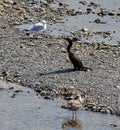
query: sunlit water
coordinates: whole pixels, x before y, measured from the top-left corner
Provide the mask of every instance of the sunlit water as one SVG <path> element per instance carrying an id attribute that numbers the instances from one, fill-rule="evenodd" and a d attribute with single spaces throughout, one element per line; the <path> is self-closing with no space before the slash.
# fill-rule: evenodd
<path id="1" fill-rule="evenodd" d="M 119 130 L 120 126 L 120 118 L 115 116 L 107 115 L 98 113 L 94 113 L 89 111 L 81 110 L 77 111 L 77 118 L 76 122 L 71 122 L 72 116 L 72 112 L 65 109 L 62 109 L 61 106 L 65 101 L 59 98 L 60 99 L 50 100 L 46 100 L 41 97 L 36 95 L 36 92 L 29 88 L 14 84 L 6 84 L 5 82 L 1 81 L 0 82 L 0 130 L 89 130 L 115 130 Z M 12 87 L 14 88 L 12 89 L 8 89 Z"/>

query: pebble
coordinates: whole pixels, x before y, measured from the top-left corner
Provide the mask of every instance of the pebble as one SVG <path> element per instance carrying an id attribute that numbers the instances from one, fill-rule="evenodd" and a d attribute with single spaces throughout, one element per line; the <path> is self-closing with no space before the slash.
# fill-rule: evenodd
<path id="1" fill-rule="evenodd" d="M 92 9 L 90 8 L 88 8 L 86 9 L 88 14 L 92 12 Z"/>
<path id="2" fill-rule="evenodd" d="M 4 80 L 4 77 L 0 76 L 0 80 Z"/>
<path id="3" fill-rule="evenodd" d="M 117 127 L 117 125 L 112 123 L 110 123 L 110 126 Z"/>
<path id="4" fill-rule="evenodd" d="M 94 22 L 96 23 L 100 23 L 102 21 L 99 19 L 95 19 Z"/>
<path id="5" fill-rule="evenodd" d="M 17 73 L 14 75 L 14 78 L 18 78 L 21 77 L 21 74 Z"/>
<path id="6" fill-rule="evenodd" d="M 5 11 L 4 10 L 4 7 L 1 3 L 0 5 L 0 11 Z M 1 13 L 2 16 L 2 12 Z"/>
<path id="7" fill-rule="evenodd" d="M 11 0 L 4 0 L 4 3 L 12 4 L 15 3 Z"/>
<path id="8" fill-rule="evenodd" d="M 86 27 L 81 30 L 84 32 L 88 32 L 90 30 Z"/>
<path id="9" fill-rule="evenodd" d="M 64 4 L 61 2 L 59 2 L 59 6 L 63 6 Z"/>
<path id="10" fill-rule="evenodd" d="M 65 48 L 61 48 L 61 52 L 64 53 L 66 53 L 66 49 Z"/>
<path id="11" fill-rule="evenodd" d="M 23 92 L 23 90 L 19 89 L 20 90 L 16 90 L 13 92 L 18 93 Z"/>
<path id="12" fill-rule="evenodd" d="M 93 46 L 94 51 L 95 50 L 100 49 L 100 43 L 97 42 L 93 42 L 92 44 Z"/>
<path id="13" fill-rule="evenodd" d="M 109 16 L 113 16 L 117 14 L 118 13 L 113 12 L 109 12 L 108 14 Z"/>
<path id="14" fill-rule="evenodd" d="M 7 78 L 6 81 L 10 83 L 13 83 L 14 82 L 13 79 Z"/>
<path id="15" fill-rule="evenodd" d="M 89 3 L 86 1 L 81 1 L 78 3 L 84 4 L 82 5 L 87 5 Z"/>
<path id="16" fill-rule="evenodd" d="M 10 97 L 12 98 L 15 98 L 16 94 L 14 94 Z"/>
<path id="17" fill-rule="evenodd" d="M 51 90 L 54 91 L 52 92 L 56 94 L 54 95 L 59 95 L 59 92 L 55 89 Z"/>

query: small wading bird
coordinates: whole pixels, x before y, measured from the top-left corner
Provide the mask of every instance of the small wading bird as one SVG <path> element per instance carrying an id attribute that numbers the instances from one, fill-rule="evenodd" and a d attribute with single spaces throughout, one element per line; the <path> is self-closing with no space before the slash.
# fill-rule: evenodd
<path id="1" fill-rule="evenodd" d="M 71 48 L 73 44 L 74 41 L 77 41 L 77 39 L 73 38 L 72 40 L 69 38 L 64 38 L 69 44 L 68 43 L 67 49 L 68 55 L 71 62 L 73 64 L 74 70 L 79 70 L 83 71 L 92 70 L 89 68 L 84 66 L 82 62 L 79 58 L 77 54 L 75 52 L 74 53 L 72 49 L 71 51 Z"/>
<path id="2" fill-rule="evenodd" d="M 73 115 L 72 119 L 75 120 L 76 118 L 76 111 L 84 106 L 82 105 L 84 101 L 84 98 L 80 97 L 82 96 L 77 94 L 75 98 L 75 99 L 68 101 L 68 103 L 64 105 L 61 106 L 62 108 L 67 109 L 71 111 L 72 111 Z"/>
<path id="3" fill-rule="evenodd" d="M 43 31 L 46 30 L 47 26 L 47 24 L 45 20 L 41 20 L 43 21 L 39 23 L 37 23 L 24 30 L 27 32 L 31 34 L 34 33 L 38 33 L 38 34 Z"/>

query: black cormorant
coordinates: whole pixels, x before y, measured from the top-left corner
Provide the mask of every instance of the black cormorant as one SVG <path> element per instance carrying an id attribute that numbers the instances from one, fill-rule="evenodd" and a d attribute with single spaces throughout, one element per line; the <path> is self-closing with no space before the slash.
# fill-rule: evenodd
<path id="1" fill-rule="evenodd" d="M 77 54 L 75 52 L 74 53 L 72 49 L 71 51 L 71 48 L 73 44 L 74 40 L 75 42 L 76 40 L 74 37 L 72 40 L 69 38 L 64 38 L 69 44 L 68 43 L 67 49 L 68 55 L 71 62 L 73 64 L 74 70 L 79 70 L 84 71 L 91 70 L 91 69 L 84 66 L 82 62 L 79 58 Z"/>

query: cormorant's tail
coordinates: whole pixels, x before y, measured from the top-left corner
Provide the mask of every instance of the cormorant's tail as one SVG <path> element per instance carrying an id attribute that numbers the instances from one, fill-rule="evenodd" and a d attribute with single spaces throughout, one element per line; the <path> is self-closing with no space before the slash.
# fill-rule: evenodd
<path id="1" fill-rule="evenodd" d="M 83 66 L 82 70 L 85 71 L 91 70 L 93 69 Z"/>

